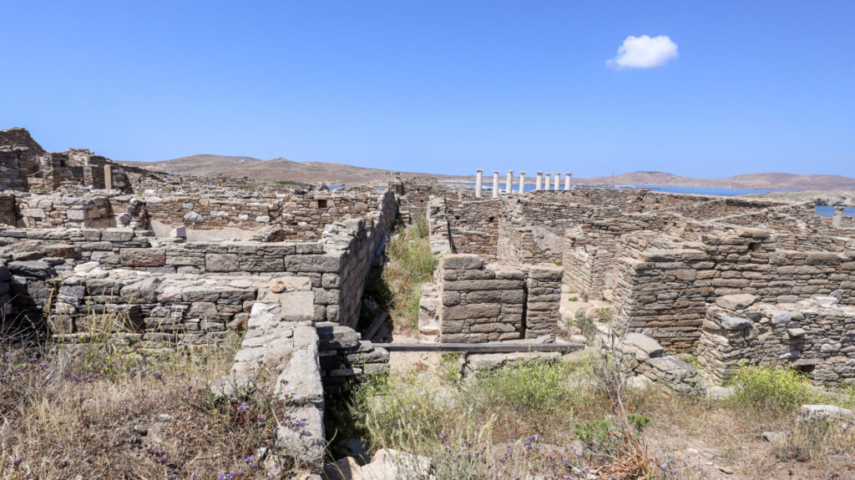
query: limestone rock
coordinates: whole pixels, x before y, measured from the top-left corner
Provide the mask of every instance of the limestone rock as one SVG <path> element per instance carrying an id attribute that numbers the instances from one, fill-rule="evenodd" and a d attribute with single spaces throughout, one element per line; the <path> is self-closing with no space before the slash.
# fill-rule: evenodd
<path id="1" fill-rule="evenodd" d="M 225 398 L 235 402 L 243 398 L 250 393 L 254 387 L 252 382 L 249 376 L 241 373 L 231 373 L 212 382 L 210 389 L 215 396 L 219 398 Z"/>
<path id="2" fill-rule="evenodd" d="M 202 215 L 194 211 L 188 211 L 183 217 L 184 220 L 188 222 L 198 222 L 202 220 Z"/>
<path id="3" fill-rule="evenodd" d="M 722 315 L 718 317 L 719 323 L 723 329 L 734 331 L 747 329 L 752 327 L 752 322 L 746 319 L 730 315 Z"/>
<path id="4" fill-rule="evenodd" d="M 851 410 L 833 405 L 827 405 L 822 404 L 818 405 L 802 405 L 800 411 L 801 415 L 810 419 L 828 419 L 849 420 L 855 417 L 855 413 Z"/>
<path id="5" fill-rule="evenodd" d="M 722 308 L 730 310 L 743 310 L 752 305 L 758 300 L 756 296 L 748 294 L 737 294 L 733 295 L 728 295 L 720 297 L 716 300 L 716 305 Z"/>
<path id="6" fill-rule="evenodd" d="M 664 356 L 664 349 L 657 341 L 645 335 L 638 333 L 628 333 L 618 346 L 622 352 L 635 354 L 637 359 L 641 361 L 653 358 Z"/>

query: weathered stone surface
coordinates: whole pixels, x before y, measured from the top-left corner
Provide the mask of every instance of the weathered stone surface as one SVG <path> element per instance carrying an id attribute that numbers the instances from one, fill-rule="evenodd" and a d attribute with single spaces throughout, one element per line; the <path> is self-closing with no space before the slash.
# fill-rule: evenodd
<path id="1" fill-rule="evenodd" d="M 165 250 L 161 249 L 135 248 L 124 248 L 120 250 L 120 257 L 123 266 L 138 267 L 153 267 L 164 266 L 166 262 L 166 254 Z"/>
<path id="2" fill-rule="evenodd" d="M 721 315 L 719 318 L 719 322 L 722 328 L 729 330 L 742 330 L 746 329 L 751 328 L 752 324 L 750 320 L 731 315 Z"/>
<path id="3" fill-rule="evenodd" d="M 482 267 L 483 263 L 477 255 L 465 254 L 453 254 L 449 255 L 445 255 L 442 260 L 442 268 L 453 270 L 476 270 Z"/>
<path id="4" fill-rule="evenodd" d="M 844 420 L 852 419 L 855 415 L 852 410 L 832 405 L 802 405 L 800 411 L 803 416 L 807 418 L 825 420 L 829 419 Z"/>
<path id="5" fill-rule="evenodd" d="M 664 356 L 664 349 L 660 344 L 650 337 L 637 333 L 627 333 L 618 347 L 622 352 L 635 354 L 637 359 L 642 360 Z"/>
<path id="6" fill-rule="evenodd" d="M 716 300 L 716 304 L 720 307 L 730 310 L 742 310 L 752 305 L 758 300 L 756 296 L 747 294 L 740 294 L 736 295 L 728 295 L 721 297 Z"/>
<path id="7" fill-rule="evenodd" d="M 324 451 L 326 443 L 323 437 L 324 427 L 321 410 L 310 406 L 295 410 L 290 415 L 289 421 L 276 429 L 276 448 L 300 464 L 307 466 L 314 472 L 320 472 L 323 468 Z"/>
<path id="8" fill-rule="evenodd" d="M 237 254 L 222 254 L 210 253 L 205 256 L 205 266 L 207 271 L 212 272 L 232 272 L 239 271 L 239 258 Z"/>
<path id="9" fill-rule="evenodd" d="M 139 303 L 153 303 L 157 301 L 157 290 L 161 282 L 159 278 L 153 277 L 149 277 L 127 286 L 121 288 L 121 296 L 124 302 Z"/>
<path id="10" fill-rule="evenodd" d="M 313 406 L 317 408 L 323 408 L 323 389 L 318 358 L 318 349 L 316 344 L 309 344 L 305 348 L 295 350 L 289 362 L 280 375 L 275 390 L 276 397 L 283 399 L 288 405 L 303 406 Z"/>
<path id="11" fill-rule="evenodd" d="M 231 401 L 236 402 L 248 397 L 252 392 L 254 388 L 254 384 L 248 375 L 239 373 L 232 373 L 214 381 L 210 386 L 211 391 L 216 397 L 229 399 Z"/>

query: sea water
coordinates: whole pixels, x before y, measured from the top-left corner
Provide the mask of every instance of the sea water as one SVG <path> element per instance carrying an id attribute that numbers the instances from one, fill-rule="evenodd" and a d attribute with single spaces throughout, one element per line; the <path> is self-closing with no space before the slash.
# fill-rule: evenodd
<path id="1" fill-rule="evenodd" d="M 702 187 L 678 186 L 636 185 L 629 185 L 626 187 L 638 188 L 642 188 L 669 193 L 692 194 L 720 196 L 728 197 L 733 196 L 785 191 L 787 190 L 750 189 L 732 188 Z M 817 206 L 816 211 L 820 216 L 827 217 L 832 217 L 834 209 L 830 206 Z M 844 215 L 855 217 L 855 208 L 845 208 Z M 535 190 L 535 185 L 526 183 L 525 188 L 526 192 Z M 506 190 L 507 183 L 500 183 L 500 189 L 503 193 Z M 518 192 L 518 183 L 514 183 L 513 192 Z M 577 188 L 608 188 L 606 187 L 593 187 L 577 186 Z M 491 185 L 485 185 L 485 191 L 491 191 Z M 463 183 L 461 184 L 474 186 L 474 183 Z M 560 187 L 563 188 L 563 180 Z"/>

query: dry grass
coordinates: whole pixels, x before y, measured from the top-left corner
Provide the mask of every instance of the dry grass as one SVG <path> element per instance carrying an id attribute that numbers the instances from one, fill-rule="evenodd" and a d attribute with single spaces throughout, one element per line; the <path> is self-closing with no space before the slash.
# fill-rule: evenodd
<path id="1" fill-rule="evenodd" d="M 630 417 L 648 417 L 651 422 L 640 431 L 633 425 L 629 433 L 620 428 L 607 394 L 592 381 L 591 359 L 584 357 L 553 364 L 529 364 L 500 371 L 477 382 L 458 381 L 442 363 L 426 371 L 398 373 L 387 380 L 376 380 L 357 394 L 353 409 L 363 433 L 377 448 L 389 448 L 422 454 L 433 460 L 436 479 L 499 478 L 584 478 L 593 472 L 594 478 L 651 479 L 855 478 L 855 472 L 828 456 L 855 456 L 855 429 L 844 423 L 806 422 L 792 411 L 782 415 L 779 410 L 762 411 L 738 401 L 715 401 L 675 396 L 659 389 L 629 390 L 622 396 Z M 787 442 L 776 446 L 759 438 L 764 431 L 790 432 Z"/>
<path id="2" fill-rule="evenodd" d="M 399 229 L 389 242 L 386 248 L 387 262 L 379 279 L 367 286 L 366 294 L 376 299 L 382 308 L 390 313 L 397 333 L 412 333 L 418 331 L 419 302 L 421 297 L 421 286 L 430 279 L 436 266 L 437 261 L 431 252 L 428 236 L 428 227 L 426 219 L 422 216 L 417 218 L 411 228 Z"/>
<path id="3" fill-rule="evenodd" d="M 0 379 L 0 478 L 29 478 L 48 479 L 71 478 L 269 478 L 263 468 L 263 448 L 272 446 L 274 430 L 288 410 L 283 405 L 270 399 L 274 374 L 262 370 L 255 379 L 255 390 L 236 402 L 216 400 L 208 387 L 211 381 L 227 373 L 235 349 L 234 342 L 228 347 L 211 347 L 199 352 L 163 350 L 161 354 L 148 356 L 103 345 L 85 345 L 73 351 L 68 347 L 16 347 L 8 343 L 1 344 Z M 292 478 L 290 471 L 273 478 Z"/>

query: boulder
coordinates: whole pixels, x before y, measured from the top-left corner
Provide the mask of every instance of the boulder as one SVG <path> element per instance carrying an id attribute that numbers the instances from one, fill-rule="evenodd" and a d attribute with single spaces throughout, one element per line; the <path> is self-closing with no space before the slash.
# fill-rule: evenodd
<path id="1" fill-rule="evenodd" d="M 827 405 L 822 404 L 818 405 L 802 405 L 800 411 L 801 415 L 806 418 L 811 419 L 828 420 L 826 419 L 849 420 L 855 417 L 855 413 L 851 410 L 833 405 Z"/>

